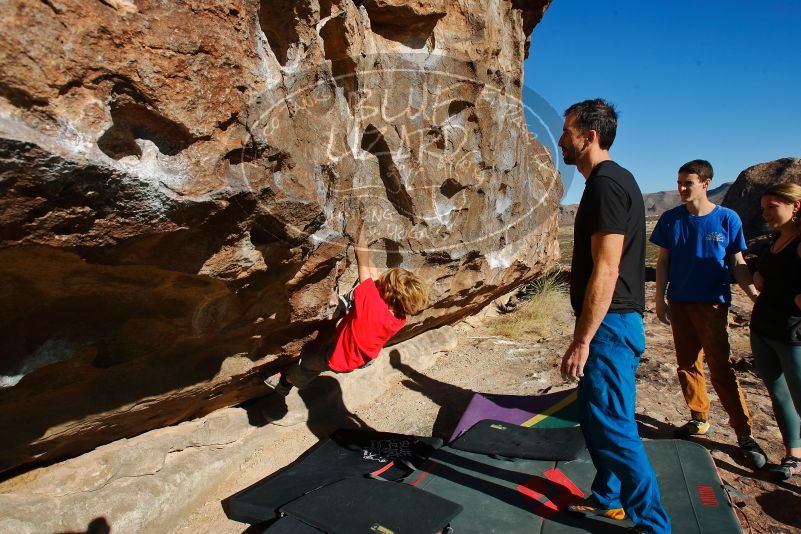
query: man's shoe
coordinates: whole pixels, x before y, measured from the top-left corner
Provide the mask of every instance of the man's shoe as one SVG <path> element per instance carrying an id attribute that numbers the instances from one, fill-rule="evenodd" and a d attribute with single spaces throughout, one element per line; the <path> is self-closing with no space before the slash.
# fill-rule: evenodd
<path id="1" fill-rule="evenodd" d="M 648 530 L 641 526 L 636 525 L 634 526 L 629 528 L 624 531 L 628 534 L 650 534 L 651 531 Z"/>
<path id="2" fill-rule="evenodd" d="M 792 477 L 801 475 L 801 458 L 791 456 L 787 456 L 781 460 L 781 464 L 772 470 L 779 480 L 786 480 Z"/>
<path id="3" fill-rule="evenodd" d="M 753 469 L 761 469 L 767 464 L 767 456 L 763 449 L 758 444 L 751 435 L 738 437 L 738 446 L 743 453 L 747 462 Z"/>
<path id="4" fill-rule="evenodd" d="M 692 419 L 674 432 L 674 437 L 680 439 L 686 439 L 695 436 L 701 436 L 709 434 L 712 432 L 711 425 L 705 420 Z"/>
<path id="5" fill-rule="evenodd" d="M 574 502 L 567 506 L 566 511 L 575 514 L 581 515 L 586 517 L 595 516 L 601 516 L 616 520 L 624 520 L 625 514 L 623 508 L 604 509 L 593 496 L 585 499 L 581 499 Z"/>

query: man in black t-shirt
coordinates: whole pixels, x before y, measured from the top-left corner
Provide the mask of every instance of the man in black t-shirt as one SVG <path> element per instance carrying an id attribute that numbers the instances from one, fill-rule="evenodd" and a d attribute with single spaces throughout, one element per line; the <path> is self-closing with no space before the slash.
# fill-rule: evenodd
<path id="1" fill-rule="evenodd" d="M 670 533 L 670 520 L 662 506 L 657 481 L 639 436 L 635 419 L 636 388 L 635 371 L 645 347 L 642 314 L 644 310 L 644 274 L 645 220 L 642 194 L 632 174 L 611 160 L 608 151 L 616 135 L 617 117 L 614 108 L 602 99 L 579 102 L 566 110 L 563 131 L 559 144 L 566 164 L 575 164 L 587 182 L 576 214 L 571 272 L 571 302 L 577 318 L 573 340 L 564 355 L 561 368 L 563 376 L 577 380 L 581 428 L 597 473 L 592 485 L 592 495 L 568 506 L 568 511 L 620 519 L 628 514 L 642 532 Z"/>
<path id="2" fill-rule="evenodd" d="M 592 250 L 592 237 L 599 232 L 622 236 L 622 252 L 619 263 L 619 276 L 615 282 L 611 302 L 607 311 L 619 313 L 636 312 L 641 315 L 644 311 L 645 271 L 644 267 L 645 239 L 645 215 L 641 192 L 631 173 L 613 161 L 605 160 L 593 167 L 585 185 L 585 189 L 575 218 L 574 229 L 574 252 L 571 265 L 571 304 L 576 315 L 580 317 L 594 265 Z"/>

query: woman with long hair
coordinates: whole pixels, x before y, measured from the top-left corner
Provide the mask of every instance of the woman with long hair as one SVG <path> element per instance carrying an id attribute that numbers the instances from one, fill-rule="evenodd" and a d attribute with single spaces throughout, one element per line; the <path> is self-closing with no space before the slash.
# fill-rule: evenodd
<path id="1" fill-rule="evenodd" d="M 787 479 L 801 474 L 801 372 L 801 213 L 801 185 L 790 183 L 772 185 L 764 192 L 761 201 L 763 216 L 771 229 L 779 231 L 769 250 L 760 256 L 754 281 L 760 293 L 753 310 L 751 321 L 751 345 L 757 369 L 770 394 L 776 418 L 787 453 L 775 471 L 780 479 Z"/>

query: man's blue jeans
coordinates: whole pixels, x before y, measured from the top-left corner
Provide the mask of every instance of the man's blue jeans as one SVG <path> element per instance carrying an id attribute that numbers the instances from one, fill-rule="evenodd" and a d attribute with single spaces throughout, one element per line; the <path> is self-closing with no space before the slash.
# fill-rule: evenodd
<path id="1" fill-rule="evenodd" d="M 592 485 L 592 493 L 604 509 L 623 507 L 635 524 L 661 534 L 671 532 L 670 521 L 661 503 L 658 483 L 640 438 L 635 420 L 636 387 L 635 372 L 645 348 L 645 339 L 642 317 L 637 313 L 607 313 L 590 345 L 590 353 L 579 383 L 578 394 L 581 427 L 597 474 Z"/>

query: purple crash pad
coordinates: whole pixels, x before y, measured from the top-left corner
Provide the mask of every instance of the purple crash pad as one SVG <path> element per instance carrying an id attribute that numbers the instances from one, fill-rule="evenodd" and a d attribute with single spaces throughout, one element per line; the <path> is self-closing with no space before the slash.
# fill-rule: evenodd
<path id="1" fill-rule="evenodd" d="M 575 401 L 577 390 L 572 389 L 536 396 L 499 395 L 487 394 L 474 394 L 451 437 L 450 443 L 465 431 L 481 420 L 490 419 L 502 421 L 517 425 L 543 427 L 557 427 L 574 426 L 578 424 L 577 404 Z"/>

